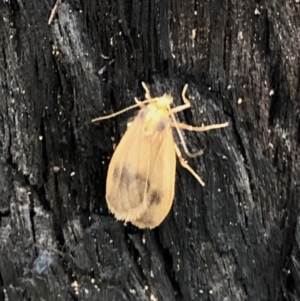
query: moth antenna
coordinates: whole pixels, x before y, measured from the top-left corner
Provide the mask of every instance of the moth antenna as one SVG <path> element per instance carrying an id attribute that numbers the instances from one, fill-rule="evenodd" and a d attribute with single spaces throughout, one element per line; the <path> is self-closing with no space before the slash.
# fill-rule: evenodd
<path id="1" fill-rule="evenodd" d="M 107 119 L 109 119 L 124 113 L 135 108 L 143 106 L 144 104 L 148 104 L 156 101 L 155 99 L 151 99 L 143 101 L 138 101 L 136 98 L 136 104 L 130 106 L 126 108 L 112 114 L 96 118 L 91 120 L 91 122 L 95 122 Z"/>
<path id="2" fill-rule="evenodd" d="M 178 106 L 174 108 L 173 107 L 171 111 L 174 115 L 175 114 L 188 108 L 190 108 L 191 104 L 189 100 L 187 98 L 185 94 L 186 94 L 186 91 L 188 87 L 188 83 L 187 85 L 186 83 L 182 91 L 182 99 L 184 103 L 183 105 Z"/>
<path id="3" fill-rule="evenodd" d="M 145 91 L 145 98 L 147 99 L 151 99 L 151 96 L 150 91 L 145 82 L 142 82 L 142 85 Z"/>
<path id="4" fill-rule="evenodd" d="M 188 84 L 185 84 L 185 85 L 182 91 L 182 98 L 184 103 L 190 105 L 190 102 L 185 95 L 186 93 L 187 87 L 188 89 Z"/>

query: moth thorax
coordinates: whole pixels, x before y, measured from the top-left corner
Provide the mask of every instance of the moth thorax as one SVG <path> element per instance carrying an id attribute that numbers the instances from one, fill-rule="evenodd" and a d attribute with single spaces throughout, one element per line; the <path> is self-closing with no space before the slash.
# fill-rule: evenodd
<path id="1" fill-rule="evenodd" d="M 145 117 L 147 121 L 148 122 L 152 123 L 152 122 L 156 123 L 160 120 L 165 119 L 163 118 L 169 117 L 170 113 L 170 107 L 168 106 L 158 106 L 157 103 L 156 104 L 152 104 L 148 105 L 148 111 Z"/>
<path id="2" fill-rule="evenodd" d="M 144 118 L 144 124 L 143 122 L 144 131 L 148 134 L 153 134 L 157 132 L 161 132 L 166 126 L 165 121 L 170 119 L 169 118 L 170 112 L 169 114 L 170 107 L 161 107 L 157 106 L 157 103 L 154 104 L 149 104 L 147 108 L 147 113 Z M 169 123 L 168 121 L 167 124 Z"/>

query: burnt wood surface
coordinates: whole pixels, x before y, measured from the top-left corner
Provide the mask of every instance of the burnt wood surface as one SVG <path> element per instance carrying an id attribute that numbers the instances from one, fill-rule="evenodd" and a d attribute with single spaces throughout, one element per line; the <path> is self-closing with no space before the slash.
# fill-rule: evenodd
<path id="1" fill-rule="evenodd" d="M 160 300 L 164 301 L 181 300 L 300 300 L 300 160 L 299 156 L 300 132 L 299 92 L 300 88 L 300 3 L 296 0 L 256 1 L 110 0 L 66 0 L 59 3 L 49 25 L 48 20 L 55 4 L 55 0 L 2 0 L 0 6 L 0 300 Z M 178 114 L 179 121 L 195 125 L 229 121 L 229 128 L 203 133 L 184 133 L 191 151 L 204 150 L 204 155 L 188 161 L 207 184 L 203 187 L 184 169 L 177 167 L 175 199 L 170 214 L 160 226 L 152 231 L 139 229 L 119 222 L 108 212 L 105 200 L 105 182 L 107 169 L 114 147 L 126 129 L 127 122 L 136 114 L 135 110 L 112 119 L 93 124 L 91 119 L 126 107 L 134 103 L 134 96 L 143 99 L 142 81 L 148 83 L 154 97 L 167 92 L 172 94 L 176 105 L 182 103 L 180 95 L 185 82 L 189 84 L 187 92 L 192 108 Z"/>

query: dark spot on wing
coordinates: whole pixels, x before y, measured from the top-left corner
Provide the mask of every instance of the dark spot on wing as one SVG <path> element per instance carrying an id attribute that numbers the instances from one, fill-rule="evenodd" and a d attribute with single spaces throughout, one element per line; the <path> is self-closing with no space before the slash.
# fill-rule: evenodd
<path id="1" fill-rule="evenodd" d="M 125 185 L 128 185 L 133 182 L 136 182 L 138 186 L 142 186 L 145 187 L 145 183 L 147 186 L 146 190 L 148 193 L 149 187 L 150 189 L 149 181 L 146 181 L 146 178 L 141 174 L 135 174 L 131 172 L 125 167 L 124 166 L 121 170 L 118 166 L 114 169 L 113 176 L 114 180 L 117 180 L 120 176 L 120 182 Z"/>
<path id="2" fill-rule="evenodd" d="M 120 170 L 119 167 L 116 167 L 113 172 L 113 178 L 115 181 L 118 177 L 119 179 L 120 174 Z"/>
<path id="3" fill-rule="evenodd" d="M 143 196 L 145 193 L 150 196 L 150 198 L 149 203 L 151 204 L 156 203 L 156 204 L 160 203 L 161 199 L 159 192 L 157 190 L 151 189 L 150 183 L 148 179 L 147 181 L 146 178 L 141 174 L 137 174 L 136 176 L 137 186 L 141 188 L 140 192 Z"/>
<path id="4" fill-rule="evenodd" d="M 161 198 L 160 194 L 157 190 L 153 190 L 151 191 L 150 192 L 150 205 L 155 204 L 153 203 L 158 204 L 161 202 Z"/>
<path id="5" fill-rule="evenodd" d="M 113 178 L 115 181 L 119 179 L 120 179 L 120 184 L 125 186 L 129 186 L 135 179 L 135 177 L 131 175 L 131 174 L 126 167 L 124 167 L 121 169 L 118 167 L 117 166 L 114 170 L 113 174 Z"/>
<path id="6" fill-rule="evenodd" d="M 149 109 L 147 105 L 146 107 L 142 108 L 139 113 L 138 116 L 142 119 L 144 119 L 147 114 L 149 111 Z"/>
<path id="7" fill-rule="evenodd" d="M 127 186 L 129 186 L 133 179 L 134 179 L 133 177 L 127 169 L 128 168 L 124 167 L 122 169 L 121 177 L 120 181 L 121 179 L 121 184 Z"/>
<path id="8" fill-rule="evenodd" d="M 156 126 L 156 130 L 159 132 L 160 132 L 164 131 L 167 126 L 169 125 L 171 120 L 168 118 L 164 118 L 166 119 L 162 119 L 161 122 L 160 120 Z"/>
<path id="9" fill-rule="evenodd" d="M 161 196 L 159 191 L 152 189 L 148 180 L 146 180 L 145 176 L 142 174 L 138 174 L 134 175 L 130 173 L 126 167 L 123 167 L 120 171 L 120 167 L 116 167 L 114 170 L 113 175 L 113 179 L 116 180 L 120 178 L 120 185 L 125 186 L 127 191 L 128 189 L 130 192 L 130 188 L 135 189 L 133 188 L 138 189 L 138 193 L 140 197 L 141 201 L 144 197 L 144 195 L 148 195 L 149 197 L 149 203 L 152 204 L 159 204 L 161 201 Z"/>
<path id="10" fill-rule="evenodd" d="M 148 191 L 150 186 L 148 179 L 147 181 L 144 175 L 139 173 L 135 175 L 135 181 L 137 186 L 139 190 L 140 198 L 143 199 L 145 194 L 147 194 Z"/>

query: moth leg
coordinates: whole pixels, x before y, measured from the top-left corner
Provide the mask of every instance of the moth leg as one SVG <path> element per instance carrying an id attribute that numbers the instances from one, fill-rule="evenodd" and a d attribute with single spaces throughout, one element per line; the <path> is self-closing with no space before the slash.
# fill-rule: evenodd
<path id="1" fill-rule="evenodd" d="M 190 131 L 197 131 L 201 132 L 208 131 L 214 129 L 218 129 L 226 127 L 230 124 L 227 122 L 219 124 L 214 124 L 205 126 L 203 123 L 202 126 L 198 127 L 193 126 L 182 123 L 180 123 L 174 122 L 176 123 L 172 123 L 172 126 L 182 129 Z"/>
<path id="2" fill-rule="evenodd" d="M 182 134 L 182 133 L 177 126 L 178 123 L 176 121 L 174 117 L 174 120 L 172 115 L 171 115 L 173 122 L 171 123 L 171 127 L 175 127 L 180 140 L 183 148 L 187 156 L 194 158 L 203 154 L 203 150 L 199 150 L 199 151 L 195 153 L 191 153 L 188 149 L 184 138 Z"/>
<path id="3" fill-rule="evenodd" d="M 181 164 L 183 168 L 187 169 L 197 180 L 202 186 L 205 186 L 205 184 L 199 175 L 188 165 L 187 161 L 183 158 L 179 149 L 175 143 L 174 142 L 175 151 L 180 163 Z"/>
<path id="4" fill-rule="evenodd" d="M 182 146 L 187 156 L 191 157 L 193 158 L 203 154 L 203 150 L 201 150 L 195 153 L 191 153 L 188 149 L 181 131 L 179 130 L 182 129 L 192 131 L 201 131 L 199 132 L 222 128 L 228 126 L 228 122 L 220 124 L 215 124 L 207 126 L 202 125 L 201 127 L 195 127 L 185 124 L 181 123 L 177 123 L 177 122 L 172 114 L 171 117 L 173 121 L 171 124 L 171 127 L 175 127 L 176 130 L 182 144 Z"/>
<path id="5" fill-rule="evenodd" d="M 181 123 L 177 123 L 174 118 L 172 118 L 174 123 L 176 123 L 176 125 L 171 124 L 173 125 L 172 126 L 180 128 L 185 130 L 194 131 L 200 131 L 200 132 L 204 131 L 208 131 L 213 129 L 217 129 L 227 127 L 229 123 L 228 122 L 219 124 L 215 124 L 207 126 L 201 125 L 203 126 L 197 127 L 195 127 Z M 182 97 L 184 104 L 174 108 L 171 111 L 171 115 L 177 113 L 186 109 L 190 107 L 191 105 L 190 101 L 187 98 L 185 94 L 188 87 L 188 83 L 187 85 L 186 83 L 182 91 Z"/>

